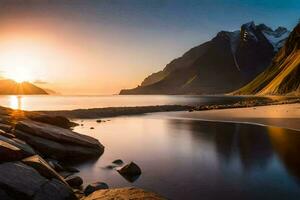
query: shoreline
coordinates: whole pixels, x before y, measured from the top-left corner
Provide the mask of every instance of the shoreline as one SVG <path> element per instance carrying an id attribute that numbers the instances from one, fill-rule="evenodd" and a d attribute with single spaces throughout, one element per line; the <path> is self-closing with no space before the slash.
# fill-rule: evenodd
<path id="1" fill-rule="evenodd" d="M 300 103 L 294 103 L 290 104 L 284 104 L 270 105 L 249 107 L 237 108 L 220 109 L 212 110 L 207 110 L 188 112 L 171 112 L 165 113 L 161 116 L 171 119 L 180 119 L 205 121 L 209 121 L 231 123 L 242 123 L 263 126 L 269 126 L 283 128 L 298 131 L 300 131 Z"/>

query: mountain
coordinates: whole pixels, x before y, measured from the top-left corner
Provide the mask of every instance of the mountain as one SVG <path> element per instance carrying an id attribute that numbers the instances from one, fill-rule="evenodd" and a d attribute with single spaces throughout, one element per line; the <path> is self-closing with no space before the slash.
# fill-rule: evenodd
<path id="1" fill-rule="evenodd" d="M 278 53 L 274 58 L 271 65 L 262 73 L 258 76 L 251 82 L 239 90 L 233 93 L 235 94 L 248 95 L 248 94 L 269 95 L 282 95 L 291 94 L 300 95 L 300 22 L 294 29 L 288 38 L 284 46 Z"/>
<path id="2" fill-rule="evenodd" d="M 263 24 L 255 25 L 253 21 L 241 26 L 240 30 L 232 32 L 226 31 L 221 31 L 211 40 L 191 49 L 182 56 L 172 61 L 162 70 L 149 76 L 137 87 L 133 89 L 122 90 L 119 94 L 209 94 L 226 93 L 237 89 L 249 82 L 266 68 L 270 64 L 272 59 L 276 53 L 283 45 L 290 32 L 286 28 L 280 27 L 274 30 Z"/>
<path id="3" fill-rule="evenodd" d="M 44 90 L 28 82 L 18 83 L 12 80 L 8 80 L 4 79 L 5 80 L 0 80 L 0 95 L 47 95 L 48 93 Z"/>

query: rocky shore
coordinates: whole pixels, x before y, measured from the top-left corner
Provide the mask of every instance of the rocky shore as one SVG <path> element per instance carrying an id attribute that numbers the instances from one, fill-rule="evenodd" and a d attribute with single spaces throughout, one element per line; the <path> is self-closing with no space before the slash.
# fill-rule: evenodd
<path id="1" fill-rule="evenodd" d="M 75 125 L 66 118 L 33 113 L 18 111 L 6 108 L 0 107 L 0 200 L 71 200 L 80 199 L 84 200 L 105 199 L 163 199 L 159 195 L 136 188 L 131 188 L 109 189 L 105 183 L 92 183 L 85 188 L 82 187 L 83 180 L 74 174 L 79 171 L 69 166 L 68 163 L 73 162 L 85 162 L 86 160 L 99 158 L 103 153 L 105 148 L 99 141 L 91 137 L 74 132 L 68 128 Z M 132 164 L 128 164 L 118 172 L 122 175 L 129 173 L 141 173 L 140 169 L 137 170 Z"/>
<path id="2" fill-rule="evenodd" d="M 265 98 L 257 98 L 254 96 L 250 96 L 242 100 L 235 103 L 220 104 L 200 105 L 165 105 L 149 106 L 127 107 L 111 107 L 103 108 L 83 109 L 71 110 L 49 111 L 30 112 L 26 114 L 31 118 L 36 118 L 36 116 L 44 115 L 53 117 L 60 116 L 75 119 L 97 119 L 115 117 L 120 116 L 137 115 L 150 113 L 161 112 L 183 111 L 187 111 L 191 112 L 193 111 L 214 110 L 221 109 L 242 108 L 259 106 L 274 105 L 291 104 L 296 103 L 300 103 L 300 97 L 286 97 L 282 96 Z M 67 124 L 70 122 L 64 122 L 64 127 L 68 127 L 73 125 Z"/>

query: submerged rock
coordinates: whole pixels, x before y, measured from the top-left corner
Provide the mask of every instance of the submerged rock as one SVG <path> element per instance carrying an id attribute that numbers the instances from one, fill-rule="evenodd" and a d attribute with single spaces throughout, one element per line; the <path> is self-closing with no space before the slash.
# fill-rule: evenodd
<path id="1" fill-rule="evenodd" d="M 118 165 L 123 165 L 125 163 L 120 159 L 116 159 L 118 160 L 115 160 L 111 163 Z"/>
<path id="2" fill-rule="evenodd" d="M 75 188 L 79 188 L 83 183 L 83 181 L 81 177 L 77 176 L 72 176 L 65 179 L 65 180 L 71 187 Z"/>
<path id="3" fill-rule="evenodd" d="M 16 137 L 20 138 L 25 141 L 45 156 L 51 158 L 59 160 L 83 160 L 88 159 L 94 157 L 98 157 L 103 154 L 104 150 L 104 146 L 97 140 L 91 137 L 74 132 L 70 130 L 38 122 L 34 122 L 29 120 L 25 120 L 20 122 L 16 125 L 16 129 L 14 133 Z"/>
<path id="4" fill-rule="evenodd" d="M 156 200 L 164 200 L 166 199 L 157 194 L 140 189 L 136 188 L 121 188 L 117 189 L 108 189 L 96 191 L 87 197 L 82 200 L 90 200 L 109 199 L 126 199 L 143 200 L 147 199 Z"/>
<path id="5" fill-rule="evenodd" d="M 131 164 L 128 164 L 120 169 L 118 170 L 117 170 L 124 178 L 130 182 L 133 182 L 137 180 L 141 174 L 142 172 L 139 166 L 133 162 L 129 163 Z"/>
<path id="6" fill-rule="evenodd" d="M 85 188 L 84 193 L 87 196 L 94 192 L 98 190 L 108 189 L 109 187 L 106 183 L 102 182 L 95 182 L 97 183 L 90 184 Z"/>

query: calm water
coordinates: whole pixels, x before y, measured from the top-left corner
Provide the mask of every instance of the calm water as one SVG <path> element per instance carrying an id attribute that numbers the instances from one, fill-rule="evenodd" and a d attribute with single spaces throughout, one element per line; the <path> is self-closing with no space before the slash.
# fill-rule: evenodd
<path id="1" fill-rule="evenodd" d="M 172 95 L 132 95 L 126 96 L 112 95 L 110 96 L 18 96 L 0 96 L 0 105 L 16 109 L 31 110 L 70 110 L 77 109 L 94 108 L 109 107 L 132 106 L 138 106 L 161 105 L 168 105 L 172 104 L 181 105 L 201 105 L 205 104 L 226 103 L 237 102 L 247 97 L 214 96 Z"/>
<path id="2" fill-rule="evenodd" d="M 76 127 L 75 131 L 92 136 L 100 140 L 106 147 L 104 155 L 99 160 L 75 166 L 81 170 L 79 175 L 84 178 L 85 184 L 98 181 L 105 181 L 112 187 L 135 186 L 157 192 L 171 199 L 254 199 L 284 199 L 288 200 L 300 199 L 300 132 L 277 128 L 240 124 L 172 119 L 161 119 L 159 114 L 134 117 L 111 118 L 111 121 L 99 124 L 92 120 L 86 120 L 79 123 L 84 123 L 84 127 Z M 135 182 L 131 183 L 119 175 L 116 171 L 105 169 L 112 161 L 121 158 L 126 162 L 135 161 L 142 169 L 143 173 Z M 96 127 L 92 131 L 90 127 Z"/>

